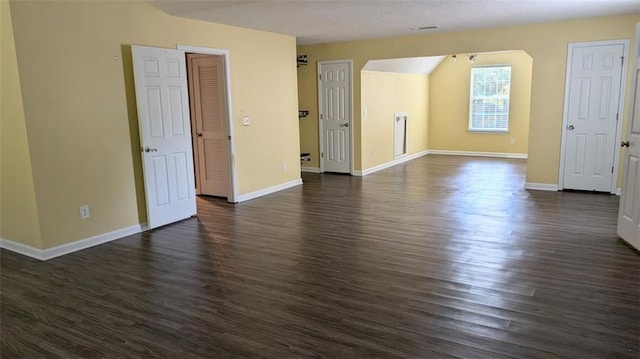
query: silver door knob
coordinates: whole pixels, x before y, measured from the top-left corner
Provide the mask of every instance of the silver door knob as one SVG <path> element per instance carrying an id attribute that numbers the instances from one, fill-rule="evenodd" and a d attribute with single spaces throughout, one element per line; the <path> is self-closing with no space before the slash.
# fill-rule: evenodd
<path id="1" fill-rule="evenodd" d="M 157 152 L 157 149 L 155 148 L 150 148 L 149 146 L 145 146 L 144 148 L 144 152 L 148 152 L 146 153 L 153 152 Z"/>
<path id="2" fill-rule="evenodd" d="M 622 142 L 621 143 L 621 147 L 628 147 L 630 146 L 630 142 L 628 141 L 624 141 Z"/>
<path id="3" fill-rule="evenodd" d="M 569 125 L 567 128 L 570 130 L 574 130 L 575 129 L 574 125 Z"/>

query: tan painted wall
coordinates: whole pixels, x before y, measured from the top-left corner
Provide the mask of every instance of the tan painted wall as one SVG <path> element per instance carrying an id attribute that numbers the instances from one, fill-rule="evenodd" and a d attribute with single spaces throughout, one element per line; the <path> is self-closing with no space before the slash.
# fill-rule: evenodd
<path id="1" fill-rule="evenodd" d="M 27 135 L 19 77 L 9 4 L 7 1 L 0 1 L 0 155 L 0 238 L 27 245 L 35 248 L 42 249 L 40 229 Z"/>
<path id="2" fill-rule="evenodd" d="M 48 248 L 134 225 L 146 221 L 130 50 L 130 44 L 175 48 L 178 44 L 230 49 L 233 122 L 235 129 L 236 154 L 239 194 L 252 192 L 299 178 L 299 132 L 297 114 L 295 39 L 289 36 L 220 25 L 169 16 L 146 2 L 81 2 L 42 2 L 16 1 L 11 3 L 15 40 L 29 141 L 44 247 Z M 90 205 L 91 218 L 83 221 L 79 217 L 79 205 Z M 242 127 L 242 115 L 251 116 L 252 126 Z M 289 164 L 286 172 L 281 171 L 282 162 Z"/>
<path id="3" fill-rule="evenodd" d="M 614 39 L 633 39 L 635 23 L 640 21 L 640 14 L 627 15 L 530 25 L 487 29 L 428 35 L 421 35 L 360 41 L 303 46 L 298 46 L 298 54 L 306 54 L 310 65 L 298 72 L 300 107 L 311 110 L 311 116 L 301 135 L 302 142 L 317 136 L 317 82 L 314 68 L 317 61 L 341 59 L 354 59 L 354 120 L 355 170 L 362 170 L 361 131 L 361 80 L 360 71 L 369 59 L 378 59 L 503 51 L 519 49 L 527 52 L 533 59 L 532 85 L 527 182 L 556 184 L 558 180 L 567 45 L 571 42 L 590 41 Z M 303 142 L 303 146 L 317 158 L 317 146 Z M 631 71 L 628 75 L 625 105 L 629 102 Z M 627 121 L 628 110 L 624 111 L 624 121 Z"/>
<path id="4" fill-rule="evenodd" d="M 428 149 L 428 119 L 429 76 L 424 75 L 366 71 L 361 72 L 362 103 L 363 114 L 362 121 L 362 167 L 366 169 L 389 162 L 394 160 L 394 128 L 395 124 L 394 113 L 399 112 L 405 112 L 409 113 L 408 127 L 407 154 L 414 154 Z M 366 108 L 368 116 L 363 116 Z"/>
<path id="5" fill-rule="evenodd" d="M 469 54 L 457 54 L 459 60 L 453 63 L 449 57 L 438 66 L 431 75 L 429 138 L 430 149 L 461 151 L 510 153 L 526 154 L 528 150 L 529 126 L 531 92 L 532 58 L 522 51 L 490 53 L 479 54 L 476 63 L 470 64 L 467 60 Z M 487 65 L 511 65 L 512 71 L 509 117 L 509 132 L 505 134 L 469 132 L 470 80 L 472 67 L 483 66 Z M 514 139 L 516 144 L 510 145 L 510 139 Z"/>

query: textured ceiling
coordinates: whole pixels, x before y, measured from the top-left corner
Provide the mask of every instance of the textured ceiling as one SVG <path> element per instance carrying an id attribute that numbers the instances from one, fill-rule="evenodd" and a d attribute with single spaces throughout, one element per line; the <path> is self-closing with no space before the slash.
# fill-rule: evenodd
<path id="1" fill-rule="evenodd" d="M 150 0 L 157 7 L 171 15 L 297 36 L 297 44 L 311 44 L 398 36 L 425 33 L 434 33 L 553 21 L 630 13 L 640 13 L 640 0 L 345 0 L 339 1 L 319 0 Z M 423 26 L 440 26 L 431 30 L 413 30 Z"/>

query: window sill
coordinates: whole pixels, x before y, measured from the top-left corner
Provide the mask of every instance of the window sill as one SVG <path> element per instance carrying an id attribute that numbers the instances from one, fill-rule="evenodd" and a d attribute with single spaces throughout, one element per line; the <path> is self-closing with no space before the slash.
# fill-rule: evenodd
<path id="1" fill-rule="evenodd" d="M 499 134 L 505 135 L 503 134 L 507 134 L 510 132 L 507 130 L 484 130 L 468 129 L 467 131 L 468 133 L 479 134 Z"/>

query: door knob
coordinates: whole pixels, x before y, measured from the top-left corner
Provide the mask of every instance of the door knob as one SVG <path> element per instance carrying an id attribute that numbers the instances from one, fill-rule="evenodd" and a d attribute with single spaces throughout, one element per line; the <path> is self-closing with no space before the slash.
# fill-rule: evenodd
<path id="1" fill-rule="evenodd" d="M 574 130 L 575 129 L 574 125 L 569 125 L 567 128 L 570 130 Z"/>
<path id="2" fill-rule="evenodd" d="M 345 127 L 349 127 L 349 123 L 346 123 L 341 126 Z"/>
<path id="3" fill-rule="evenodd" d="M 628 141 L 624 141 L 622 142 L 621 143 L 621 147 L 628 147 L 630 146 L 630 142 Z"/>
<path id="4" fill-rule="evenodd" d="M 144 148 L 144 152 L 148 152 L 146 153 L 153 152 L 157 152 L 157 149 L 155 148 L 150 148 L 149 146 L 145 146 Z"/>
<path id="5" fill-rule="evenodd" d="M 201 133 L 197 133 L 198 138 L 199 137 L 202 137 L 204 135 Z"/>

